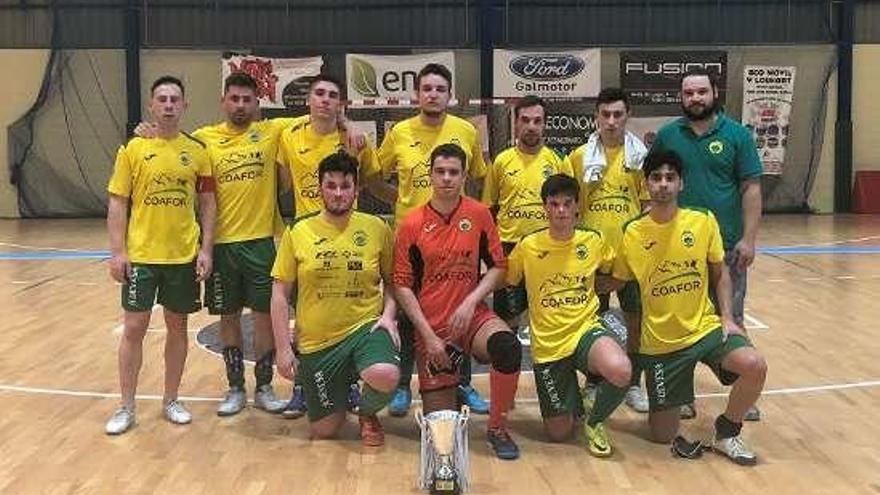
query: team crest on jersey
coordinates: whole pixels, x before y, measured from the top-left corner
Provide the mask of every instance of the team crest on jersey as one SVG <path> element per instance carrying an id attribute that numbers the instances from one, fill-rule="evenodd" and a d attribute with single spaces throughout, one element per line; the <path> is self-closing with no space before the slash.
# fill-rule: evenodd
<path id="1" fill-rule="evenodd" d="M 368 236 L 363 230 L 358 230 L 353 233 L 352 237 L 352 241 L 356 246 L 361 247 L 365 246 L 368 241 Z"/>
<path id="2" fill-rule="evenodd" d="M 463 232 L 467 232 L 471 230 L 473 226 L 471 220 L 467 218 L 463 218 L 459 221 L 458 225 L 459 229 Z"/>
<path id="3" fill-rule="evenodd" d="M 191 158 L 188 152 L 184 150 L 180 152 L 179 157 L 180 164 L 183 166 L 188 166 L 191 162 Z"/>
<path id="4" fill-rule="evenodd" d="M 589 253 L 588 248 L 583 244 L 577 244 L 575 248 L 575 252 L 576 256 L 579 260 L 583 260 L 586 259 Z"/>
<path id="5" fill-rule="evenodd" d="M 681 241 L 684 246 L 689 248 L 694 246 L 695 240 L 694 235 L 691 231 L 687 230 L 682 233 Z"/>
<path id="6" fill-rule="evenodd" d="M 249 139 L 252 143 L 256 143 L 260 141 L 261 137 L 260 133 L 258 131 L 254 130 L 249 135 Z"/>
<path id="7" fill-rule="evenodd" d="M 551 174 L 552 176 L 554 171 L 552 165 L 546 163 L 543 167 L 543 175 L 544 179 L 550 178 Z"/>
<path id="8" fill-rule="evenodd" d="M 461 144 L 460 140 L 458 137 L 454 137 L 450 139 L 450 143 L 455 144 L 460 146 Z"/>
<path id="9" fill-rule="evenodd" d="M 717 155 L 723 152 L 724 148 L 724 143 L 717 139 L 709 143 L 708 149 L 713 155 Z"/>

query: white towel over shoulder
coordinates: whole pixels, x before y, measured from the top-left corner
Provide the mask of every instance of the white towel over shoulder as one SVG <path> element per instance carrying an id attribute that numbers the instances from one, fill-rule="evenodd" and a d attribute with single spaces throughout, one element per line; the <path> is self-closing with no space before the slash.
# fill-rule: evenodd
<path id="1" fill-rule="evenodd" d="M 602 144 L 597 131 L 592 133 L 588 139 L 583 159 L 584 171 L 583 181 L 587 183 L 594 182 L 601 180 L 604 170 L 607 164 L 604 148 Z M 624 138 L 624 167 L 628 170 L 640 170 L 648 151 L 645 145 L 636 135 L 626 130 Z"/>

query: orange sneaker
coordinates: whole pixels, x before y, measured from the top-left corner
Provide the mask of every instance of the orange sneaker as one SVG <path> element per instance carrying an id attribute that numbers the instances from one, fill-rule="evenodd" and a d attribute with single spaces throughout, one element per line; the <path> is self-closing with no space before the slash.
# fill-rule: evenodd
<path id="1" fill-rule="evenodd" d="M 363 445 L 370 447 L 379 447 L 384 445 L 384 430 L 376 415 L 370 415 L 368 416 L 359 416 L 360 432 Z"/>

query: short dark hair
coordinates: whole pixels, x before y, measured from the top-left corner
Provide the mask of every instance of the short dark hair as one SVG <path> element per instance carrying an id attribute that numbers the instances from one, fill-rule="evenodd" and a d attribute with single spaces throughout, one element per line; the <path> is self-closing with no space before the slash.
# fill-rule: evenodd
<path id="1" fill-rule="evenodd" d="M 673 151 L 651 151 L 645 159 L 643 166 L 643 172 L 645 177 L 647 177 L 654 171 L 660 169 L 663 165 L 667 165 L 677 173 L 679 177 L 682 177 L 682 162 L 678 154 Z"/>
<path id="2" fill-rule="evenodd" d="M 445 79 L 451 92 L 452 86 L 452 75 L 450 70 L 442 64 L 436 63 L 428 63 L 418 72 L 416 82 L 419 89 L 420 87 L 422 78 L 431 74 L 437 75 Z"/>
<path id="3" fill-rule="evenodd" d="M 328 74 L 324 73 L 320 73 L 312 78 L 309 84 L 309 93 L 313 89 L 316 84 L 320 82 L 328 82 L 336 86 L 339 92 L 340 97 L 341 101 L 345 99 L 345 92 L 346 88 L 343 84 L 340 79 L 335 76 Z"/>
<path id="4" fill-rule="evenodd" d="M 709 81 L 712 88 L 717 91 L 719 86 L 718 85 L 718 75 L 708 70 L 704 67 L 689 67 L 684 73 L 681 78 L 679 82 L 679 89 L 682 85 L 684 80 L 689 77 L 699 76 L 703 76 L 707 77 Z"/>
<path id="5" fill-rule="evenodd" d="M 568 175 L 562 174 L 555 174 L 548 177 L 542 185 L 540 194 L 542 202 L 546 203 L 547 199 L 552 196 L 565 195 L 571 197 L 577 202 L 579 198 L 580 187 L 578 181 L 574 178 Z"/>
<path id="6" fill-rule="evenodd" d="M 341 150 L 324 158 L 319 164 L 318 171 L 319 184 L 323 183 L 323 179 L 326 174 L 332 172 L 340 172 L 344 175 L 351 175 L 356 186 L 358 182 L 358 172 L 359 164 L 358 160 L 345 152 L 345 151 Z"/>
<path id="7" fill-rule="evenodd" d="M 173 84 L 178 86 L 181 91 L 181 95 L 185 95 L 185 90 L 183 82 L 178 78 L 173 76 L 165 75 L 158 78 L 152 83 L 150 91 L 151 96 L 155 92 L 156 88 L 162 85 L 169 84 Z"/>
<path id="8" fill-rule="evenodd" d="M 603 89 L 598 93 L 595 106 L 598 111 L 599 105 L 613 103 L 617 101 L 622 101 L 628 113 L 630 106 L 628 98 L 625 92 L 621 88 L 615 87 L 608 87 Z"/>
<path id="9" fill-rule="evenodd" d="M 444 143 L 434 148 L 430 156 L 430 160 L 429 169 L 432 169 L 435 161 L 437 157 L 452 158 L 456 158 L 460 160 L 462 167 L 462 171 L 466 171 L 467 161 L 467 157 L 463 149 L 459 145 L 452 143 Z"/>
<path id="10" fill-rule="evenodd" d="M 540 97 L 533 95 L 527 95 L 517 100 L 514 106 L 514 117 L 518 119 L 519 114 L 522 109 L 531 107 L 535 106 L 539 106 L 546 112 L 546 106 L 544 101 Z"/>
<path id="11" fill-rule="evenodd" d="M 237 87 L 247 88 L 253 90 L 255 94 L 257 91 L 257 84 L 253 77 L 244 72 L 234 72 L 227 76 L 224 82 L 224 94 L 229 91 L 229 88 L 234 86 Z"/>

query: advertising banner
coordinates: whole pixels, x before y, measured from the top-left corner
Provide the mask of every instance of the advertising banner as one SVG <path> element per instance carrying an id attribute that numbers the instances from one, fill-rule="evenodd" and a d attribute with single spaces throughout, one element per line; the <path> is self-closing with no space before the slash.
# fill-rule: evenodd
<path id="1" fill-rule="evenodd" d="M 454 53 L 450 51 L 402 55 L 346 54 L 347 93 L 350 100 L 376 99 L 386 99 L 407 100 L 415 98 L 416 78 L 419 71 L 428 63 L 438 63 L 448 67 L 454 78 L 455 70 Z"/>
<path id="2" fill-rule="evenodd" d="M 323 62 L 322 57 L 298 58 L 270 58 L 246 55 L 234 55 L 228 54 L 223 56 L 221 63 L 222 82 L 230 74 L 236 72 L 244 72 L 252 76 L 257 83 L 257 90 L 260 108 L 270 108 L 281 109 L 303 104 L 308 93 L 308 88 L 312 77 L 320 73 Z"/>
<path id="3" fill-rule="evenodd" d="M 752 66 L 744 67 L 742 123 L 751 130 L 764 168 L 764 173 L 770 175 L 782 175 L 788 136 L 790 135 L 790 118 L 792 107 L 796 66 Z"/>
<path id="4" fill-rule="evenodd" d="M 724 104 L 726 93 L 727 61 L 727 53 L 723 51 L 625 51 L 620 53 L 620 85 L 627 95 L 632 105 L 680 105 L 680 84 L 682 75 L 691 68 L 703 68 L 717 76 L 720 103 Z"/>
<path id="5" fill-rule="evenodd" d="M 493 93 L 496 98 L 516 98 L 531 94 L 542 97 L 579 98 L 596 96 L 601 88 L 600 59 L 601 51 L 597 49 L 570 51 L 536 52 L 532 51 L 516 51 L 497 49 L 493 51 L 494 72 L 493 76 Z"/>

